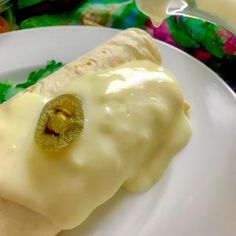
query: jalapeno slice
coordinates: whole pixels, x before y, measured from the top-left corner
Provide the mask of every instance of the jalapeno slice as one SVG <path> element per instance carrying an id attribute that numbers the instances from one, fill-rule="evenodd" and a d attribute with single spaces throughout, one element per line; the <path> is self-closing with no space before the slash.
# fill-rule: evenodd
<path id="1" fill-rule="evenodd" d="M 72 142 L 79 137 L 83 129 L 84 125 L 84 113 L 81 100 L 78 96 L 71 94 L 63 94 L 48 102 L 44 107 L 42 111 L 35 130 L 35 142 L 41 149 L 55 151 L 59 149 L 63 148 L 67 146 Z"/>

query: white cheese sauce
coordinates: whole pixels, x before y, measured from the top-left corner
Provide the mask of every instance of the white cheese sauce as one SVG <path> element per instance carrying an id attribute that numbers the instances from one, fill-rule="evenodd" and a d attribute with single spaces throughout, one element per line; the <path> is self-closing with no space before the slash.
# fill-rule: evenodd
<path id="1" fill-rule="evenodd" d="M 29 92 L 25 92 L 17 95 L 0 106 L 0 196 L 25 206 L 43 215 L 61 229 L 70 229 L 82 223 L 94 209 L 113 196 L 122 185 L 128 191 L 140 192 L 149 189 L 161 176 L 173 156 L 186 144 L 189 139 L 191 131 L 186 112 L 186 104 L 178 84 L 171 74 L 161 67 L 147 61 L 134 61 L 117 68 L 87 73 L 69 83 L 64 89 L 59 91 L 55 96 L 66 93 L 77 94 L 82 100 L 85 118 L 83 131 L 78 140 L 61 151 L 49 152 L 39 149 L 34 143 L 34 134 L 36 125 L 43 107 L 51 98 L 45 97 Z"/>
<path id="2" fill-rule="evenodd" d="M 236 30 L 236 18 L 235 14 L 236 10 L 236 0 L 185 0 L 181 0 L 183 7 L 184 5 L 186 6 L 190 5 L 192 9 L 193 5 L 195 9 L 195 10 L 199 10 L 204 11 L 211 15 L 219 18 L 223 20 L 230 26 Z M 136 1 L 138 8 L 151 18 L 154 24 L 158 26 L 168 16 L 167 11 L 169 5 L 171 1 L 172 0 L 136 0 Z M 194 2 L 195 5 L 191 4 Z M 189 9 L 190 11 L 191 13 L 191 9 Z"/>

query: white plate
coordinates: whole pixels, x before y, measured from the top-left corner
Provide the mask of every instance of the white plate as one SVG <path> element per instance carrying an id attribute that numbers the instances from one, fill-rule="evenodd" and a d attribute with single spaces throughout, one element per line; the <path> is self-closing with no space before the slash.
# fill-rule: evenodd
<path id="1" fill-rule="evenodd" d="M 236 98 L 232 91 L 210 70 L 198 61 L 178 50 L 163 43 L 157 41 L 163 60 L 163 65 L 170 69 L 181 83 L 186 99 L 193 105 L 190 114 L 193 130 L 193 134 L 189 145 L 175 157 L 162 179 L 149 191 L 143 194 L 130 194 L 119 192 L 112 200 L 100 207 L 89 217 L 87 221 L 75 230 L 59 234 L 65 236 L 236 236 L 236 230 Z M 115 34 L 117 30 L 102 28 L 80 27 L 55 27 L 29 30 L 0 35 L 0 79 L 11 79 L 22 80 L 30 70 L 45 64 L 47 60 L 54 59 L 67 62 L 81 55 Z"/>

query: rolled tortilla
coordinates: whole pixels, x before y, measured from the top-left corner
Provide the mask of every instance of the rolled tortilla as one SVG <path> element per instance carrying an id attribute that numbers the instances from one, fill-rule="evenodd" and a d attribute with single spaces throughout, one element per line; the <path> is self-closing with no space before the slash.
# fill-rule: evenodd
<path id="1" fill-rule="evenodd" d="M 52 236 L 57 234 L 60 230 L 50 222 L 44 217 L 39 214 L 34 212 L 27 208 L 7 200 L 0 199 L 0 235 L 3 236 L 40 236 Z"/>
<path id="2" fill-rule="evenodd" d="M 126 62 L 133 60 L 143 60 L 141 59 L 149 60 L 160 65 L 161 59 L 156 47 L 150 36 L 145 32 L 139 29 L 128 29 L 118 34 L 113 38 L 102 45 L 83 56 L 70 63 L 30 88 L 26 91 L 51 97 L 59 90 L 69 83 L 73 75 L 81 75 L 88 71 L 92 71 L 114 67 L 118 66 Z M 45 217 L 23 206 L 21 206 L 16 203 L 6 200 L 0 199 L 0 236 L 53 236 L 61 230 L 55 226 Z M 7 103 L 11 103 L 10 99 Z"/>
<path id="3" fill-rule="evenodd" d="M 46 96 L 50 96 L 54 94 L 69 83 L 74 74 L 76 78 L 77 77 L 89 71 L 94 71 L 98 70 L 111 68 L 119 66 L 124 63 L 134 60 L 148 60 L 155 63 L 159 65 L 161 64 L 161 57 L 159 52 L 150 35 L 149 35 L 144 31 L 136 28 L 132 28 L 121 32 L 114 37 L 97 48 L 91 51 L 79 58 L 66 65 L 59 70 L 38 83 L 31 87 L 30 86 L 30 91 Z"/>

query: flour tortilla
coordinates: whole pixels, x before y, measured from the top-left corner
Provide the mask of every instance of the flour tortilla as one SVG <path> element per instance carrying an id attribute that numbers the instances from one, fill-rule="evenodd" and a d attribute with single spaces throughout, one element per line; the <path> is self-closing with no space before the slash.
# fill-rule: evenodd
<path id="1" fill-rule="evenodd" d="M 0 199 L 0 235 L 3 236 L 53 236 L 57 234 L 60 230 L 55 226 L 50 223 L 46 218 L 32 211 L 25 207 L 19 205 L 8 200 Z"/>
<path id="2" fill-rule="evenodd" d="M 38 83 L 30 88 L 30 90 L 36 93 L 47 96 L 53 96 L 57 91 L 65 86 L 71 79 L 75 75 L 74 77 L 78 78 L 78 75 L 82 75 L 88 71 L 94 71 L 102 69 L 106 69 L 115 67 L 119 66 L 124 63 L 134 60 L 149 60 L 157 64 L 161 64 L 161 59 L 160 54 L 157 48 L 150 35 L 148 35 L 145 31 L 138 29 L 132 28 L 121 32 L 114 37 L 97 48 L 91 51 L 79 58 L 66 65 L 59 70 Z"/>
<path id="3" fill-rule="evenodd" d="M 129 29 L 119 33 L 113 38 L 90 52 L 66 65 L 56 72 L 29 88 L 23 92 L 31 92 L 51 97 L 60 89 L 70 82 L 71 79 L 90 71 L 115 67 L 129 61 L 147 59 L 157 64 L 161 63 L 160 55 L 154 43 L 149 35 L 145 32 L 139 29 Z M 37 213 L 34 212 L 26 207 L 17 204 L 0 198 L 0 236 L 55 236 L 60 230 L 55 226 L 46 218 Z M 11 100 L 6 102 L 11 102 Z"/>

